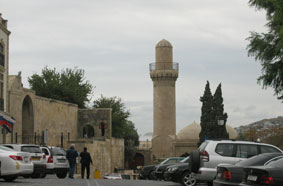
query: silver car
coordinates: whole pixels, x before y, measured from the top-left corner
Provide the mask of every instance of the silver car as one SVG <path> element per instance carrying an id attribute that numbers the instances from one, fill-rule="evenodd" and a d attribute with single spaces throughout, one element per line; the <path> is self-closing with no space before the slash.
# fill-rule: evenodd
<path id="1" fill-rule="evenodd" d="M 217 164 L 231 164 L 233 165 L 238 162 L 251 157 L 258 154 L 274 152 L 278 152 L 282 153 L 282 150 L 272 145 L 263 143 L 243 141 L 233 141 L 229 140 L 213 141 L 207 141 L 203 142 L 197 151 L 193 151 L 190 156 L 190 160 L 189 164 L 193 177 L 197 179 L 198 181 L 202 181 L 207 182 L 209 186 L 212 185 L 212 182 L 216 176 L 217 170 Z"/>
<path id="2" fill-rule="evenodd" d="M 64 178 L 66 177 L 69 170 L 69 164 L 67 159 L 66 158 L 66 152 L 60 147 L 56 147 L 48 146 L 50 147 L 43 146 L 45 147 L 40 147 L 45 154 L 47 159 L 47 173 L 50 174 L 56 174 L 58 178 Z"/>

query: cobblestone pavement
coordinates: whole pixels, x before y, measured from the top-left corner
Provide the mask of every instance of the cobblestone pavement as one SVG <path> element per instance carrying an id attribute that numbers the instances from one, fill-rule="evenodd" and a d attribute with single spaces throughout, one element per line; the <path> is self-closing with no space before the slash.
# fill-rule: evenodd
<path id="1" fill-rule="evenodd" d="M 79 179 L 81 178 L 73 179 L 66 178 L 64 179 L 59 179 L 55 176 L 49 174 L 46 178 L 42 179 L 33 179 L 17 178 L 14 182 L 8 183 L 10 182 L 4 182 L 4 180 L 0 178 L 0 186 L 53 186 L 58 186 L 62 185 L 67 186 L 180 186 L 182 185 L 177 183 L 171 182 L 160 181 L 142 180 L 114 180 L 92 179 Z M 205 186 L 204 184 L 201 185 Z"/>

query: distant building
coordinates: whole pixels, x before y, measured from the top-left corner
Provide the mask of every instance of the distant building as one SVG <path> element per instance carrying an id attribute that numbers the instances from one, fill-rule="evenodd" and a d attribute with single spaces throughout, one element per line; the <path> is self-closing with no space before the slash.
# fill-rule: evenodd
<path id="1" fill-rule="evenodd" d="M 180 156 L 188 154 L 193 150 L 197 149 L 197 144 L 199 140 L 199 135 L 201 128 L 198 123 L 194 122 L 183 129 L 176 135 L 176 118 L 175 83 L 178 77 L 179 64 L 173 62 L 173 45 L 168 41 L 164 39 L 157 43 L 155 48 L 156 54 L 155 56 L 156 62 L 150 64 L 150 76 L 153 82 L 153 115 L 154 119 L 153 124 L 153 134 L 152 139 L 143 140 L 147 136 L 140 137 L 140 146 L 135 158 L 136 162 L 135 165 L 138 166 L 150 164 L 154 161 L 156 161 L 174 156 Z M 234 139 L 237 135 L 236 131 L 228 125 L 226 125 L 230 138 Z"/>

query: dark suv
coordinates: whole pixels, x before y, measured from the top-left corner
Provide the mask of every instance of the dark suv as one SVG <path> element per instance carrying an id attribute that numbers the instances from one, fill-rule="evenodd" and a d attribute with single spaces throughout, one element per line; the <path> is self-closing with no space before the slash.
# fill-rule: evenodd
<path id="1" fill-rule="evenodd" d="M 218 164 L 222 163 L 229 164 L 233 165 L 238 162 L 256 155 L 264 153 L 277 153 L 283 151 L 277 147 L 273 146 L 273 145 L 255 142 L 243 141 L 232 141 L 230 140 L 212 141 L 209 140 L 202 143 L 198 150 L 191 153 L 190 158 L 189 167 L 192 172 L 192 176 L 198 180 L 198 181 L 202 181 L 207 182 L 209 186 L 212 185 L 212 181 L 216 176 L 217 169 L 216 168 Z"/>
<path id="2" fill-rule="evenodd" d="M 187 157 L 187 158 L 181 161 L 180 163 L 172 165 L 167 167 L 166 171 L 164 173 L 164 179 L 167 181 L 171 181 L 175 182 L 180 183 L 184 186 L 193 186 L 197 184 L 196 179 L 192 178 L 190 170 L 188 165 L 189 159 L 191 157 Z"/>
<path id="3" fill-rule="evenodd" d="M 147 165 L 149 166 L 144 166 L 141 170 L 139 175 L 139 179 L 147 179 L 154 180 L 156 179 L 154 171 L 156 165 Z M 159 165 L 170 164 L 179 162 L 185 158 L 183 157 L 172 157 L 168 158 L 160 163 Z"/>

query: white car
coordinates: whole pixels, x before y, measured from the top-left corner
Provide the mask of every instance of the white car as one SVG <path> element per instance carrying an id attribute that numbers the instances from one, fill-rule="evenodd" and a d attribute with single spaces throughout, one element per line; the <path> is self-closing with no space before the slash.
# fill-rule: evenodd
<path id="1" fill-rule="evenodd" d="M 50 147 L 43 146 L 45 147 L 40 147 L 43 152 L 45 153 L 47 161 L 47 174 L 56 174 L 58 178 L 62 178 L 61 179 L 66 177 L 69 170 L 69 165 L 68 161 L 66 157 L 66 152 L 60 147 Z"/>
<path id="2" fill-rule="evenodd" d="M 31 175 L 33 172 L 33 164 L 31 161 L 31 157 L 29 153 L 22 152 L 18 152 L 6 147 L 0 145 L 0 177 L 4 179 L 6 181 L 10 182 L 14 180 L 19 176 L 27 175 Z"/>
<path id="3" fill-rule="evenodd" d="M 31 160 L 34 166 L 34 170 L 31 176 L 32 178 L 36 178 L 45 177 L 46 173 L 46 156 L 41 150 L 39 145 L 27 144 L 3 144 L 3 146 L 5 146 L 14 150 L 22 152 L 27 152 L 31 154 Z M 23 177 L 25 177 L 25 178 L 29 177 L 28 175 Z"/>

